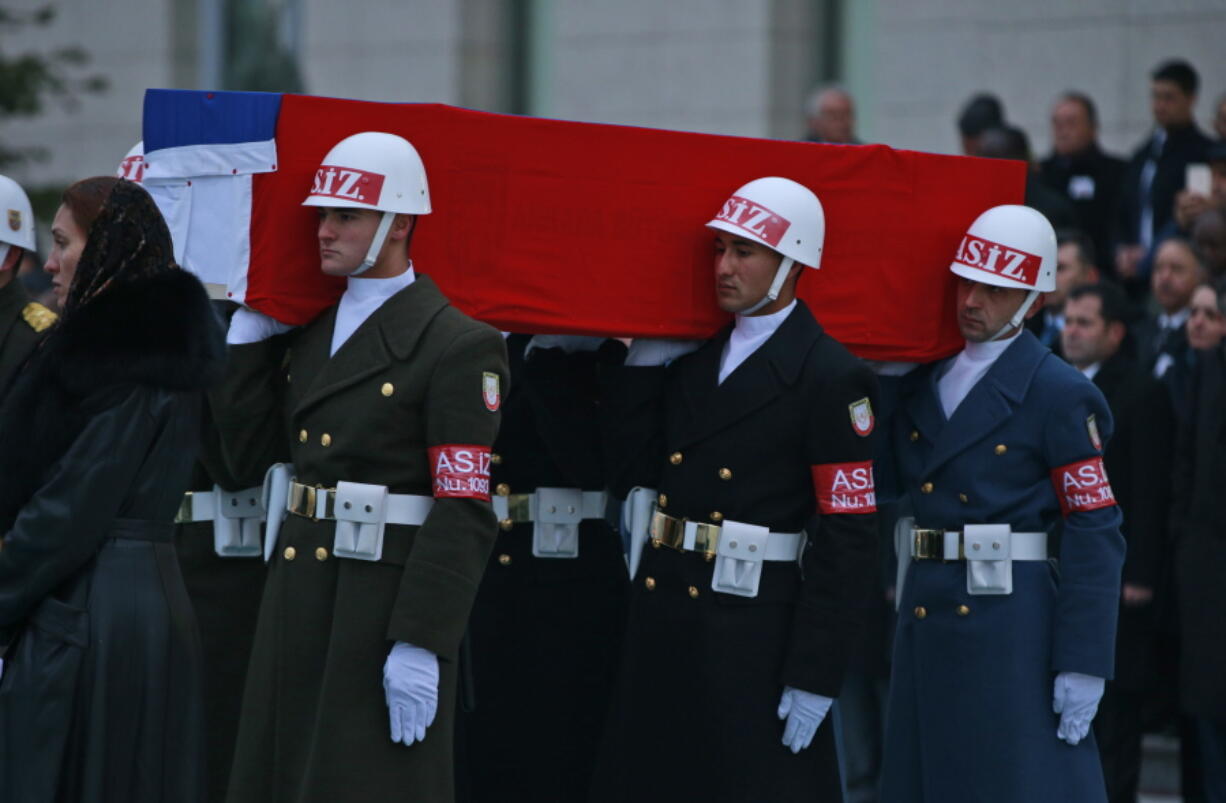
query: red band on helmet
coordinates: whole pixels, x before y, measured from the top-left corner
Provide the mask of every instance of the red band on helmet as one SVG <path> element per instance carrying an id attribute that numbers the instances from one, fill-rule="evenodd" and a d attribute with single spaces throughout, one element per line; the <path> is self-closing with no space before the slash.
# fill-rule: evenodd
<path id="1" fill-rule="evenodd" d="M 1102 458 L 1095 457 L 1089 459 L 1052 469 L 1051 478 L 1063 514 L 1067 516 L 1070 512 L 1085 512 L 1112 506 L 1117 504 L 1106 474 Z"/>
<path id="2" fill-rule="evenodd" d="M 378 203 L 385 178 L 384 175 L 351 168 L 323 165 L 317 170 L 311 192 L 312 196 L 322 196 L 374 205 Z"/>
<path id="3" fill-rule="evenodd" d="M 811 467 L 815 492 L 822 514 L 858 513 L 876 513 L 874 476 L 872 461 L 859 462 L 815 465 Z"/>
<path id="4" fill-rule="evenodd" d="M 790 222 L 770 209 L 739 196 L 734 195 L 728 199 L 715 219 L 729 223 L 748 232 L 772 247 L 776 247 L 790 226 Z"/>
<path id="5" fill-rule="evenodd" d="M 118 171 L 119 177 L 138 183 L 143 182 L 144 166 L 144 158 L 140 155 L 134 155 L 123 158 Z"/>
<path id="6" fill-rule="evenodd" d="M 428 448 L 428 454 L 434 485 L 433 494 L 435 498 L 471 498 L 489 501 L 490 460 L 491 450 L 488 446 L 446 444 Z"/>
<path id="7" fill-rule="evenodd" d="M 985 273 L 1010 279 L 1032 286 L 1036 284 L 1041 263 L 1039 256 L 1002 245 L 968 233 L 962 240 L 954 261 L 966 267 L 981 271 Z"/>

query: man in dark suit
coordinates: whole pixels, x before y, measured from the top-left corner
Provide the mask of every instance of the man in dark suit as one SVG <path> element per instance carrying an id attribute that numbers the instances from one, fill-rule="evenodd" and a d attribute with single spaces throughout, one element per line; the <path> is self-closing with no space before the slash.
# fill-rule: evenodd
<path id="1" fill-rule="evenodd" d="M 1104 152 L 1098 142 L 1098 120 L 1095 104 L 1086 94 L 1071 91 L 1059 96 L 1052 109 L 1053 153 L 1040 163 L 1039 176 L 1048 187 L 1066 196 L 1072 204 L 1078 228 L 1091 238 L 1098 268 L 1110 274 L 1114 269 L 1110 239 L 1120 187 L 1126 165 L 1124 160 Z"/>
<path id="2" fill-rule="evenodd" d="M 1122 184 L 1116 255 L 1116 273 L 1125 282 L 1144 276 L 1138 273 L 1139 262 L 1155 244 L 1156 235 L 1172 217 L 1176 194 L 1185 187 L 1187 165 L 1206 162 L 1211 141 L 1196 125 L 1193 112 L 1199 86 L 1199 76 L 1190 64 L 1179 59 L 1161 64 L 1151 75 L 1151 107 L 1155 123 L 1154 130 L 1132 155 Z"/>
<path id="3" fill-rule="evenodd" d="M 1098 282 L 1099 270 L 1096 266 L 1094 244 L 1084 232 L 1073 229 L 1065 229 L 1057 232 L 1057 256 L 1056 289 L 1043 297 L 1043 307 L 1041 313 L 1027 320 L 1025 325 L 1041 343 L 1057 354 L 1061 353 L 1060 335 L 1064 325 L 1064 306 L 1070 291 L 1077 287 Z"/>
<path id="4" fill-rule="evenodd" d="M 978 139 L 979 157 L 1009 159 L 1025 162 L 1027 169 L 1024 204 L 1037 210 L 1045 216 L 1055 229 L 1076 227 L 1077 221 L 1072 203 L 1061 193 L 1048 187 L 1040 178 L 1032 162 L 1029 141 L 1024 131 L 1014 126 L 1003 126 L 985 131 Z"/>
<path id="5" fill-rule="evenodd" d="M 1115 419 L 1115 435 L 1106 448 L 1103 461 L 1125 519 L 1121 531 L 1128 545 L 1123 570 L 1114 680 L 1108 683 L 1095 724 L 1110 803 L 1134 803 L 1136 796 L 1141 758 L 1142 699 L 1158 680 L 1158 625 L 1156 595 L 1165 571 L 1166 517 L 1170 502 L 1170 482 L 1175 425 L 1171 401 L 1163 386 L 1121 349 L 1126 336 L 1127 299 L 1115 285 L 1097 284 L 1072 289 L 1065 307 L 1065 325 L 1062 335 L 1064 357 L 1102 391 Z"/>
<path id="6" fill-rule="evenodd" d="M 1186 326 L 1191 313 L 1190 304 L 1196 287 L 1206 280 L 1206 270 L 1194 248 L 1186 239 L 1175 237 L 1165 241 L 1158 247 L 1150 284 L 1159 312 L 1136 322 L 1133 330 L 1139 357 L 1143 365 L 1157 378 L 1162 379 L 1170 391 L 1177 415 L 1184 415 L 1188 405 L 1188 391 L 1191 366 Z"/>

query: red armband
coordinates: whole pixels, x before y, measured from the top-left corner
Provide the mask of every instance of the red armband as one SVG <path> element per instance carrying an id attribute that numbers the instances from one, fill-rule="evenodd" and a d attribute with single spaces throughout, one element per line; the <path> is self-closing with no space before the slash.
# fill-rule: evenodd
<path id="1" fill-rule="evenodd" d="M 872 461 L 850 463 L 822 464 L 811 466 L 814 488 L 820 510 L 823 514 L 868 513 L 876 512 L 874 479 Z"/>
<path id="2" fill-rule="evenodd" d="M 1055 468 L 1051 472 L 1052 481 L 1063 515 L 1067 516 L 1070 512 L 1086 512 L 1117 504 L 1110 486 L 1101 457 L 1094 457 L 1089 459 Z"/>
<path id="3" fill-rule="evenodd" d="M 489 493 L 491 449 L 486 446 L 445 444 L 428 448 L 428 454 L 434 483 L 433 494 L 435 498 L 472 498 L 487 501 L 491 498 Z"/>

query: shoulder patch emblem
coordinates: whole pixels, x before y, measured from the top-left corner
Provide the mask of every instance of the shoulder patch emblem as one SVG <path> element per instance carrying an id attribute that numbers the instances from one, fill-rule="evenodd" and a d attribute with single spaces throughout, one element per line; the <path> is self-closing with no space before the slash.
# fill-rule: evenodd
<path id="1" fill-rule="evenodd" d="M 492 412 L 498 410 L 501 404 L 500 385 L 500 378 L 498 374 L 489 371 L 483 372 L 482 393 L 484 403 L 488 410 Z"/>
<path id="2" fill-rule="evenodd" d="M 1103 448 L 1102 441 L 1098 429 L 1095 415 L 1092 414 L 1086 418 L 1086 426 L 1090 442 L 1095 449 L 1101 452 Z"/>
<path id="3" fill-rule="evenodd" d="M 867 437 L 875 429 L 875 421 L 869 398 L 865 397 L 848 405 L 852 426 L 858 436 Z"/>
<path id="4" fill-rule="evenodd" d="M 29 302 L 22 310 L 22 318 L 35 332 L 40 333 L 52 326 L 58 318 L 57 314 L 37 302 Z"/>
<path id="5" fill-rule="evenodd" d="M 22 225 L 22 214 L 21 210 L 13 209 L 8 209 L 8 224 L 10 229 L 14 231 L 19 231 Z"/>

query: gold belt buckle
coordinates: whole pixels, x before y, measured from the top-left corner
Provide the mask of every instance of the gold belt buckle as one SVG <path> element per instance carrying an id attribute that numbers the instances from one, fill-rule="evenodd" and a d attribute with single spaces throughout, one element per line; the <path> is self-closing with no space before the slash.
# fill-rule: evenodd
<path id="1" fill-rule="evenodd" d="M 193 492 L 189 491 L 184 493 L 174 519 L 175 524 L 191 523 L 193 519 Z"/>
<path id="2" fill-rule="evenodd" d="M 944 559 L 944 531 L 928 529 L 913 529 L 914 555 L 915 559 Z"/>
<path id="3" fill-rule="evenodd" d="M 694 550 L 702 552 L 707 561 L 713 560 L 716 555 L 721 529 L 720 525 L 701 523 L 696 525 Z"/>
<path id="4" fill-rule="evenodd" d="M 650 530 L 652 543 L 656 546 L 667 546 L 678 551 L 691 551 L 703 553 L 707 562 L 714 559 L 719 539 L 720 525 L 697 523 L 693 550 L 687 550 L 685 546 L 685 532 L 687 520 L 675 518 L 657 511 L 653 514 Z"/>
<path id="5" fill-rule="evenodd" d="M 531 494 L 511 494 L 506 497 L 507 503 L 507 517 L 514 523 L 526 523 L 532 521 L 531 510 Z"/>
<path id="6" fill-rule="evenodd" d="M 684 545 L 684 520 L 674 518 L 656 510 L 652 517 L 650 531 L 652 541 L 654 546 L 666 546 L 681 551 Z"/>

